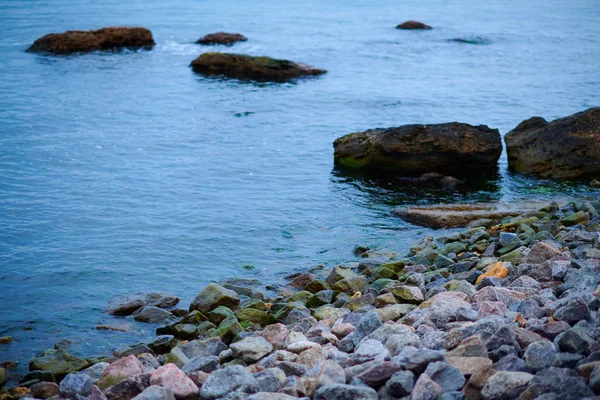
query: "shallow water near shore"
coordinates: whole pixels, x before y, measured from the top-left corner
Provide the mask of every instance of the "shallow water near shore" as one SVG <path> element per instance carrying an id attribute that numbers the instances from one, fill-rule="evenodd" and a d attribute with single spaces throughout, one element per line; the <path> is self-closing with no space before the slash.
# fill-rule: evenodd
<path id="1" fill-rule="evenodd" d="M 184 308 L 206 283 L 236 276 L 262 279 L 265 283 L 282 282 L 285 275 L 321 264 L 328 266 L 355 259 L 351 251 L 357 243 L 403 252 L 417 239 L 434 231 L 403 222 L 390 214 L 395 206 L 460 201 L 543 199 L 599 196 L 585 185 L 557 183 L 514 176 L 506 171 L 506 155 L 501 158 L 497 177 L 468 191 L 452 192 L 399 185 L 393 180 L 334 170 L 332 140 L 349 132 L 412 123 L 465 122 L 498 128 L 503 135 L 527 117 L 538 115 L 550 120 L 600 105 L 600 55 L 600 9 L 594 1 L 474 2 L 309 2 L 286 4 L 269 0 L 254 5 L 231 1 L 190 3 L 85 1 L 76 4 L 64 1 L 0 1 L 0 264 L 0 336 L 11 335 L 14 344 L 0 347 L 0 360 L 17 359 L 23 363 L 61 338 L 73 339 L 73 353 L 84 355 L 105 354 L 121 343 L 134 343 L 151 335 L 156 327 L 112 318 L 102 312 L 108 300 L 116 295 L 141 291 L 170 291 L 181 297 Z M 286 58 L 329 69 L 326 75 L 289 84 L 258 84 L 202 77 L 193 73 L 187 65 L 202 52 L 215 50 Z M 25 53 L 26 47 L 43 34 L 74 29 L 93 29 L 114 25 L 139 25 L 151 29 L 157 43 L 152 51 L 89 54 L 65 57 L 51 57 Z M 230 48 L 203 47 L 193 43 L 198 37 L 220 30 L 240 32 L 250 39 Z M 419 19 L 435 28 L 430 31 L 401 31 L 393 28 L 407 19 Z M 96 324 L 122 323 L 131 325 L 130 333 L 95 331 Z M 459 37 L 479 43 L 452 42 Z"/>

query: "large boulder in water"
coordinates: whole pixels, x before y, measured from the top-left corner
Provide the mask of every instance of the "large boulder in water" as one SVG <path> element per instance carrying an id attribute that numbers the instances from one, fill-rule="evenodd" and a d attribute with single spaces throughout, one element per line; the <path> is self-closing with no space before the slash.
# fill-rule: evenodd
<path id="1" fill-rule="evenodd" d="M 469 171 L 494 170 L 502 150 L 501 138 L 497 129 L 491 129 L 484 125 L 474 126 L 462 123 L 452 122 L 448 123 L 425 125 L 406 125 L 394 128 L 368 130 L 364 132 L 352 133 L 337 139 L 334 143 L 334 155 L 336 163 L 340 166 L 389 170 L 409 175 L 430 172 L 465 174 Z"/>
<path id="2" fill-rule="evenodd" d="M 110 27 L 97 30 L 87 31 L 69 31 L 62 33 L 56 33 L 48 34 L 36 40 L 27 50 L 29 52 L 35 52 L 50 53 L 60 55 L 82 52 L 88 52 L 100 50 L 113 50 L 125 48 L 130 49 L 149 49 L 153 47 L 155 43 L 151 31 L 147 29 L 139 27 Z"/>
<path id="3" fill-rule="evenodd" d="M 556 178 L 571 179 L 593 177 L 600 177 L 600 107 L 590 109 L 567 117 L 548 122 L 540 117 L 534 117 L 524 121 L 506 135 L 505 140 L 507 148 L 509 167 L 519 173 L 535 175 L 546 178 Z"/>
<path id="4" fill-rule="evenodd" d="M 395 29 L 414 30 L 424 29 L 427 30 L 432 29 L 432 27 L 419 21 L 410 20 L 408 21 L 403 22 L 405 23 L 399 24 Z"/>
<path id="5" fill-rule="evenodd" d="M 230 46 L 237 42 L 243 41 L 247 41 L 246 37 L 240 34 L 235 33 L 218 32 L 210 34 L 198 39 L 196 43 L 206 45 L 225 45 Z"/>
<path id="6" fill-rule="evenodd" d="M 208 52 L 201 55 L 190 64 L 193 70 L 204 75 L 218 75 L 245 80 L 284 82 L 297 78 L 305 76 L 312 76 L 324 74 L 326 70 L 315 68 L 307 65 L 285 60 L 275 59 L 262 56 L 258 57 L 239 54 L 235 54 L 212 52 Z"/>

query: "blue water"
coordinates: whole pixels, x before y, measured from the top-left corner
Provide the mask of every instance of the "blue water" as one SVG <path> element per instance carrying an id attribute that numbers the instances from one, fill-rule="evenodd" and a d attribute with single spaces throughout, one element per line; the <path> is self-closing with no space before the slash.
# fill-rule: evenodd
<path id="1" fill-rule="evenodd" d="M 333 169 L 332 140 L 349 132 L 412 123 L 463 122 L 488 125 L 506 133 L 524 119 L 537 115 L 553 120 L 600 104 L 600 8 L 596 0 L 482 1 L 326 1 L 282 2 L 202 1 L 188 2 L 92 0 L 78 1 L 0 0 L 0 335 L 13 335 L 14 344 L 0 347 L 0 361 L 13 358 L 24 362 L 62 337 L 74 340 L 73 352 L 82 355 L 106 354 L 119 343 L 134 343 L 152 334 L 154 326 L 130 323 L 131 333 L 98 332 L 95 325 L 116 321 L 102 312 L 107 302 L 114 295 L 150 290 L 171 291 L 181 297 L 184 308 L 206 283 L 235 276 L 260 278 L 266 283 L 281 282 L 286 274 L 310 267 L 354 260 L 351 249 L 360 243 L 403 252 L 415 238 L 432 232 L 395 219 L 390 212 L 397 205 L 445 201 L 510 200 L 561 195 L 598 196 L 584 186 L 543 182 L 513 176 L 506 171 L 506 156 L 501 157 L 498 178 L 472 191 L 455 193 L 398 186 L 393 182 L 343 174 Z M 196 76 L 187 65 L 202 52 L 213 50 L 193 43 L 200 36 L 220 30 L 244 33 L 249 41 L 221 50 L 291 59 L 329 70 L 324 76 L 291 84 L 261 85 Z M 52 58 L 23 52 L 40 35 L 72 29 L 92 29 L 115 25 L 142 25 L 152 30 L 157 44 L 151 51 L 92 54 Z M 418 19 L 435 27 L 430 32 L 401 31 L 393 28 L 407 19 Z M 453 38 L 475 39 L 479 44 L 455 43 Z M 249 272 L 242 265 L 257 266 Z"/>

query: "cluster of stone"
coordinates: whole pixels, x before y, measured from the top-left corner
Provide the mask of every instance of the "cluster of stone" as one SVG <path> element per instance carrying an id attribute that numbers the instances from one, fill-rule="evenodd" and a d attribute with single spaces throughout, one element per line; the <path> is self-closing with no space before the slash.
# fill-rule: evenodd
<path id="1" fill-rule="evenodd" d="M 600 202 L 579 202 L 560 207 L 556 204 L 499 221 L 477 220 L 464 229 L 440 239 L 426 238 L 414 246 L 405 258 L 382 260 L 363 248 L 361 263 L 298 274 L 272 298 L 266 298 L 248 282 L 209 284 L 195 297 L 188 310 L 170 309 L 164 325 L 156 329 L 159 336 L 149 342 L 120 348 L 112 356 L 93 360 L 79 359 L 62 350 L 50 350 L 32 361 L 22 384 L 0 394 L 1 399 L 28 397 L 60 399 L 223 399 L 282 400 L 295 398 L 368 400 L 373 399 L 485 399 L 591 399 L 600 393 L 600 213 Z M 172 297 L 163 294 L 164 302 L 155 297 L 125 297 L 113 302 L 108 310 L 147 316 L 153 322 L 156 305 L 174 306 Z"/>

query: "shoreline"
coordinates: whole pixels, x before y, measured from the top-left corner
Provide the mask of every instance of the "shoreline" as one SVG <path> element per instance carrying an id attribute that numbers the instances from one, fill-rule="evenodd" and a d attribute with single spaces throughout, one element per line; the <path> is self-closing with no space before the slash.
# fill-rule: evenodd
<path id="1" fill-rule="evenodd" d="M 156 321 L 158 317 L 170 322 L 156 329 L 157 339 L 136 345 L 117 348 L 112 356 L 82 360 L 61 349 L 49 350 L 29 364 L 32 371 L 18 383 L 13 381 L 0 394 L 1 399 L 28 397 L 46 398 L 81 397 L 117 399 L 160 394 L 158 398 L 220 398 L 283 399 L 287 396 L 332 399 L 340 394 L 360 398 L 436 398 L 446 393 L 454 398 L 501 398 L 510 394 L 552 390 L 576 390 L 591 397 L 600 387 L 600 367 L 595 368 L 600 356 L 598 305 L 600 260 L 600 202 L 571 203 L 559 209 L 556 204 L 500 221 L 481 220 L 470 223 L 471 227 L 442 238 L 427 237 L 414 245 L 405 259 L 387 262 L 366 257 L 353 268 L 315 269 L 293 275 L 275 298 L 266 298 L 258 289 L 259 281 L 211 283 L 198 294 L 187 311 L 175 308 L 178 299 L 164 295 L 146 297 L 145 302 L 136 295 L 113 303 L 112 313 L 134 315 L 137 320 Z M 556 388 L 549 382 L 573 370 L 569 387 Z"/>

